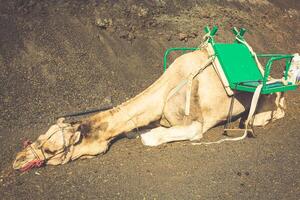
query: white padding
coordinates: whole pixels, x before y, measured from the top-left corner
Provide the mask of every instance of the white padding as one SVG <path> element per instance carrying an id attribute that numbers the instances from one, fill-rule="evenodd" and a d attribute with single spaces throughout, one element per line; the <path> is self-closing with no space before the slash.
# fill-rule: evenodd
<path id="1" fill-rule="evenodd" d="M 227 96 L 232 96 L 234 94 L 230 87 L 229 88 L 229 83 L 226 77 L 222 67 L 217 57 L 213 60 L 213 65 L 219 77 L 220 78 L 224 88 L 225 89 L 227 94 L 229 95 Z M 215 54 L 214 50 L 211 44 L 209 43 L 208 42 L 207 49 L 209 56 L 214 56 Z"/>

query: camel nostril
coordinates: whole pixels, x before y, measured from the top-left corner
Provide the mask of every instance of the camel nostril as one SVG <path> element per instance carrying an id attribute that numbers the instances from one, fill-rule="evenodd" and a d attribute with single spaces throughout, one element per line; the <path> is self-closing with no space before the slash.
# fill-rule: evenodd
<path id="1" fill-rule="evenodd" d="M 25 155 L 20 155 L 16 157 L 15 162 L 16 163 L 24 162 L 27 158 L 27 156 Z"/>
<path id="2" fill-rule="evenodd" d="M 25 161 L 26 157 L 24 156 L 22 156 L 22 157 L 17 160 L 21 162 Z"/>

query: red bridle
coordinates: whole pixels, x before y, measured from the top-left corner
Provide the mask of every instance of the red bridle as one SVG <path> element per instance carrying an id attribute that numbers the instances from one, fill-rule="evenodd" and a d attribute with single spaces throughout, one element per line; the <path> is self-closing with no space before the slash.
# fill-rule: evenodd
<path id="1" fill-rule="evenodd" d="M 32 142 L 29 140 L 25 140 L 23 143 L 23 147 L 25 148 L 29 146 L 30 146 L 31 149 L 37 159 L 31 161 L 26 164 L 26 165 L 19 169 L 22 172 L 24 172 L 36 167 L 38 168 L 42 166 L 45 162 L 45 161 L 40 159 L 38 155 L 36 153 L 31 146 Z"/>

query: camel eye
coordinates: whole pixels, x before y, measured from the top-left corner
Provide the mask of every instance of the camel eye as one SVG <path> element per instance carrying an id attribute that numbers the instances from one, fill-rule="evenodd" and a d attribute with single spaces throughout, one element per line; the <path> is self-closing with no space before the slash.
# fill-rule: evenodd
<path id="1" fill-rule="evenodd" d="M 52 154 L 56 152 L 50 150 L 50 149 L 47 148 L 43 151 L 48 154 Z"/>

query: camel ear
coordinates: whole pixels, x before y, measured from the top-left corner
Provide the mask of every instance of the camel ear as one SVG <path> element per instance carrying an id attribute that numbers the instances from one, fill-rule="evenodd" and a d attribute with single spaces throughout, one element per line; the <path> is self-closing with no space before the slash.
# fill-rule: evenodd
<path id="1" fill-rule="evenodd" d="M 59 118 L 57 121 L 57 124 L 62 124 L 64 122 L 65 118 L 61 117 L 63 118 Z"/>
<path id="2" fill-rule="evenodd" d="M 72 136 L 70 140 L 70 144 L 73 145 L 79 142 L 79 141 L 81 137 L 81 133 L 78 131 L 76 131 Z"/>

